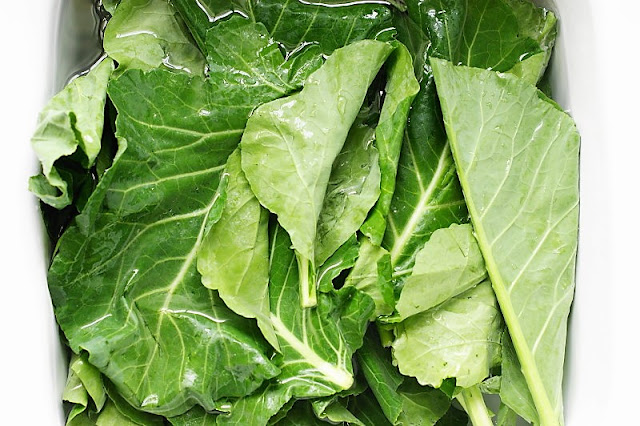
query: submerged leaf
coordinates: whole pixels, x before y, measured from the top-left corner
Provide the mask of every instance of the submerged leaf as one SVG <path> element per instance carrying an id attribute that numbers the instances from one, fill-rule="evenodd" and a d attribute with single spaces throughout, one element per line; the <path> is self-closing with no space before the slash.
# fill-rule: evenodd
<path id="1" fill-rule="evenodd" d="M 192 40 L 184 23 L 171 4 L 169 0 L 122 0 L 113 14 L 108 23 L 104 33 L 104 49 L 109 56 L 118 62 L 120 71 L 133 68 L 137 69 L 148 70 L 160 67 L 196 74 L 202 74 L 204 70 L 204 58 Z"/>
<path id="2" fill-rule="evenodd" d="M 74 188 L 70 176 L 56 167 L 56 162 L 73 154 L 77 155 L 83 167 L 87 169 L 93 165 L 100 151 L 104 120 L 104 111 L 106 100 L 107 85 L 114 67 L 113 61 L 106 57 L 88 73 L 75 79 L 60 92 L 52 98 L 40 114 L 38 125 L 31 141 L 32 146 L 42 165 L 42 174 L 32 177 L 29 182 L 29 190 L 45 203 L 61 210 L 72 203 Z"/>
<path id="3" fill-rule="evenodd" d="M 568 313 L 573 296 L 577 242 L 579 193 L 578 189 L 579 137 L 572 119 L 543 97 L 535 87 L 515 77 L 467 67 L 456 67 L 446 61 L 432 61 L 442 108 L 458 171 L 476 233 L 496 295 L 542 423 L 555 424 L 562 423 L 562 395 L 561 388 Z"/>

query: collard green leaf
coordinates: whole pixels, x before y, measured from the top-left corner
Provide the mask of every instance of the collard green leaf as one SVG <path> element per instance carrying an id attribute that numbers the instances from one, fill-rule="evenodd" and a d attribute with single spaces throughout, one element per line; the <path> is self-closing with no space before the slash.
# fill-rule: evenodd
<path id="1" fill-rule="evenodd" d="M 389 254 L 386 250 L 374 244 L 366 237 L 362 237 L 360 243 L 360 250 L 354 266 L 347 278 L 345 282 L 345 286 L 352 286 L 370 296 L 376 304 L 375 316 L 388 315 L 394 311 L 395 300 L 391 277 L 391 266 Z"/>
<path id="2" fill-rule="evenodd" d="M 331 54 L 334 50 L 355 42 L 366 39 L 374 39 L 381 33 L 391 31 L 392 27 L 392 12 L 387 6 L 374 2 L 339 2 L 333 1 L 321 3 L 313 3 L 296 0 L 255 0 L 251 2 L 253 14 L 256 20 L 264 23 L 271 35 L 288 49 L 292 50 L 304 43 L 314 43 L 319 45 L 324 54 Z"/>
<path id="3" fill-rule="evenodd" d="M 366 426 L 390 426 L 391 424 L 385 416 L 385 415 L 381 410 L 380 406 L 374 395 L 368 390 L 352 400 L 352 411 L 357 418 Z"/>
<path id="4" fill-rule="evenodd" d="M 381 184 L 380 198 L 362 228 L 362 232 L 369 237 L 374 244 L 380 245 L 385 232 L 388 213 L 395 188 L 398 163 L 401 149 L 404 132 L 410 107 L 420 88 L 418 83 L 414 76 L 413 59 L 405 46 L 398 44 L 386 65 L 387 80 L 384 103 L 381 110 L 379 122 L 375 132 L 376 138 L 376 145 L 380 154 Z"/>
<path id="5" fill-rule="evenodd" d="M 542 97 L 536 88 L 515 77 L 467 67 L 456 67 L 446 61 L 432 61 L 445 122 L 471 217 L 493 286 L 542 424 L 562 424 L 562 394 L 561 390 L 567 318 L 573 296 L 577 242 L 579 193 L 578 189 L 579 137 L 573 119 Z"/>
<path id="6" fill-rule="evenodd" d="M 405 135 L 399 163 L 397 182 L 383 244 L 391 253 L 395 282 L 401 285 L 413 266 L 415 256 L 434 231 L 454 223 L 465 223 L 469 218 L 444 129 L 431 68 L 424 67 L 423 42 L 409 23 L 400 23 L 399 40 L 409 46 L 421 78 L 421 90 L 413 103 Z M 471 2 L 463 0 L 407 0 L 409 16 L 428 40 L 428 56 L 442 58 L 481 68 L 490 68 L 506 71 L 510 70 L 517 75 L 543 75 L 554 42 L 556 21 L 553 14 L 522 0 L 483 0 Z M 498 36 L 495 29 L 506 27 Z"/>
<path id="7" fill-rule="evenodd" d="M 184 414 L 174 417 L 168 419 L 169 423 L 173 426 L 216 426 L 216 417 L 218 415 L 206 412 L 202 407 L 196 406 Z"/>
<path id="8" fill-rule="evenodd" d="M 322 292 L 329 292 L 334 289 L 334 285 L 333 281 L 344 271 L 353 268 L 359 256 L 360 246 L 355 234 L 350 239 L 339 248 L 335 252 L 330 258 L 326 260 L 318 270 L 317 277 L 318 289 Z"/>
<path id="9" fill-rule="evenodd" d="M 501 401 L 523 418 L 532 423 L 538 423 L 538 416 L 534 402 L 525 377 L 522 372 L 522 368 L 519 361 L 509 335 L 506 330 L 503 335 L 503 347 L 500 396 Z"/>
<path id="10" fill-rule="evenodd" d="M 225 18 L 232 17 L 236 14 L 242 17 L 250 17 L 252 22 L 255 22 L 251 10 L 250 0 L 172 0 L 172 3 L 184 20 L 197 44 L 204 53 L 207 50 L 206 45 L 207 31 L 219 23 Z"/>
<path id="11" fill-rule="evenodd" d="M 99 412 L 103 407 L 106 401 L 107 397 L 106 393 L 100 372 L 88 362 L 86 354 L 80 355 L 73 354 L 70 361 L 68 380 L 63 395 L 63 400 L 78 404 L 83 399 L 86 408 L 88 401 L 87 396 L 89 396 L 93 402 L 95 410 Z M 80 396 L 80 400 L 76 399 Z M 84 392 L 84 397 L 81 396 Z"/>
<path id="12" fill-rule="evenodd" d="M 280 426 L 326 426 L 329 424 L 319 419 L 315 416 L 310 404 L 305 401 L 298 401 L 288 413 L 286 417 L 274 425 Z"/>
<path id="13" fill-rule="evenodd" d="M 229 20 L 221 23 L 207 32 L 206 37 L 206 54 L 209 67 L 208 74 L 214 81 L 223 80 L 225 84 L 238 85 L 243 85 L 248 92 L 263 92 L 262 96 L 271 96 L 273 100 L 295 89 L 289 83 L 289 69 L 285 64 L 285 59 L 277 44 L 269 36 L 263 24 L 253 23 L 239 17 L 234 17 Z M 219 78 L 224 75 L 224 79 Z"/>
<path id="14" fill-rule="evenodd" d="M 489 282 L 485 281 L 477 286 L 428 311 L 411 317 L 396 326 L 396 339 L 393 344 L 393 355 L 402 374 L 415 377 L 421 385 L 439 387 L 446 378 L 455 378 L 457 386 L 467 388 L 482 382 L 489 374 L 489 369 L 499 362 L 502 323 L 496 300 Z"/>
<path id="15" fill-rule="evenodd" d="M 312 402 L 312 409 L 317 418 L 332 424 L 341 424 L 345 423 L 356 426 L 364 426 L 364 424 L 352 413 L 347 409 L 346 400 L 337 399 L 327 404 L 316 404 L 317 400 Z"/>
<path id="16" fill-rule="evenodd" d="M 103 5 L 102 6 L 109 14 L 113 15 L 116 9 L 120 2 L 120 0 L 99 0 L 99 4 Z"/>
<path id="17" fill-rule="evenodd" d="M 380 170 L 378 149 L 374 146 L 375 130 L 358 117 L 351 128 L 341 152 L 334 161 L 320 214 L 318 220 L 315 247 L 315 265 L 321 265 L 356 232 L 364 222 L 370 210 L 374 206 L 380 194 Z"/>
<path id="18" fill-rule="evenodd" d="M 88 169 L 93 165 L 100 151 L 104 120 L 104 111 L 106 100 L 107 84 L 114 68 L 113 60 L 105 58 L 87 74 L 76 78 L 60 92 L 51 99 L 40 114 L 38 125 L 31 141 L 32 146 L 42 165 L 42 174 L 32 177 L 29 182 L 29 190 L 45 203 L 61 210 L 72 203 L 74 189 L 70 177 L 57 169 L 56 162 L 74 154 L 78 156 L 83 168 Z"/>
<path id="19" fill-rule="evenodd" d="M 204 58 L 194 43 L 184 23 L 168 0 L 122 0 L 114 12 L 105 29 L 103 45 L 106 53 L 118 62 L 120 70 L 132 68 L 146 70 L 162 67 L 201 75 L 204 71 Z"/>
<path id="20" fill-rule="evenodd" d="M 196 266 L 196 256 L 207 229 L 220 217 L 225 190 L 219 184 L 227 158 L 236 148 L 253 103 L 261 100 L 248 97 L 240 87 L 222 92 L 214 85 L 186 74 L 159 70 L 143 73 L 138 70 L 128 70 L 110 83 L 109 94 L 119 112 L 117 126 L 121 149 L 112 166 L 105 174 L 82 214 L 63 236 L 49 274 L 49 283 L 57 318 L 73 351 L 86 350 L 92 363 L 110 379 L 130 404 L 143 410 L 169 416 L 181 414 L 197 402 L 207 409 L 215 408 L 215 400 L 225 396 L 243 396 L 258 388 L 262 381 L 277 374 L 278 370 L 268 359 L 267 346 L 252 323 L 232 313 L 213 292 L 203 287 Z M 175 104 L 189 106 L 175 110 Z"/>
<path id="21" fill-rule="evenodd" d="M 264 104 L 257 108 L 249 120 L 241 142 L 242 154 L 242 167 L 251 186 L 261 204 L 277 215 L 280 224 L 289 232 L 300 264 L 301 278 L 301 302 L 304 307 L 315 306 L 314 249 L 317 232 L 317 224 L 334 161 L 342 149 L 350 129 L 361 107 L 368 88 L 382 65 L 393 49 L 388 43 L 365 40 L 338 50 L 332 54 L 321 68 L 309 77 L 302 91 L 289 97 Z"/>
<path id="22" fill-rule="evenodd" d="M 496 426 L 516 426 L 518 420 L 518 416 L 515 411 L 511 409 L 505 404 L 501 404 L 497 415 L 497 419 Z"/>
<path id="23" fill-rule="evenodd" d="M 426 425 L 433 425 L 445 414 L 449 407 L 451 401 L 445 394 L 438 390 L 421 386 L 414 380 L 402 376 L 392 362 L 389 351 L 382 347 L 374 332 L 370 329 L 365 339 L 363 346 L 357 353 L 358 359 L 364 375 L 385 416 L 392 424 L 409 426 L 417 424 L 418 419 Z"/>
<path id="24" fill-rule="evenodd" d="M 278 226 L 273 233 L 271 241 L 271 258 L 270 291 L 271 321 L 279 341 L 280 354 L 274 358 L 274 363 L 282 370 L 275 383 L 269 384 L 260 391 L 237 401 L 230 410 L 230 415 L 219 415 L 218 424 L 243 424 L 264 425 L 292 398 L 315 398 L 329 396 L 350 388 L 353 384 L 352 355 L 361 346 L 363 336 L 374 307 L 372 299 L 352 288 L 318 294 L 318 307 L 310 309 L 301 308 L 299 304 L 299 279 L 295 255 L 291 248 L 291 241 L 285 230 Z"/>
<path id="25" fill-rule="evenodd" d="M 198 252 L 197 265 L 205 287 L 218 291 L 220 297 L 231 310 L 247 318 L 256 318 L 263 334 L 272 346 L 277 347 L 277 340 L 269 321 L 269 302 L 268 289 L 269 273 L 268 230 L 269 214 L 261 206 L 253 194 L 241 168 L 240 151 L 236 150 L 228 159 L 225 174 L 229 177 L 226 189 L 226 202 L 220 219 L 206 235 Z"/>
<path id="26" fill-rule="evenodd" d="M 401 320 L 428 310 L 475 286 L 484 280 L 487 276 L 483 258 L 473 232 L 471 225 L 456 225 L 436 231 L 422 249 L 418 252 L 412 274 L 406 281 L 396 305 L 396 309 Z"/>
<path id="27" fill-rule="evenodd" d="M 418 252 L 436 230 L 447 227 L 453 223 L 464 223 L 468 218 L 466 207 L 456 174 L 455 167 L 442 123 L 434 82 L 430 70 L 425 71 L 421 83 L 421 89 L 413 103 L 405 133 L 399 164 L 396 187 L 388 219 L 387 229 L 382 245 L 389 250 L 393 267 L 394 281 L 401 282 L 410 274 Z"/>
<path id="28" fill-rule="evenodd" d="M 107 392 L 109 404 L 115 407 L 118 412 L 117 417 L 113 412 L 113 417 L 116 419 L 120 418 L 141 426 L 164 426 L 164 418 L 162 417 L 138 410 L 131 406 L 119 393 L 111 382 L 105 379 L 105 388 Z M 112 417 L 112 415 L 108 415 L 107 418 Z M 114 426 L 119 423 L 114 422 Z"/>
<path id="29" fill-rule="evenodd" d="M 436 424 L 436 426 L 456 426 L 467 425 L 469 424 L 469 420 L 468 416 L 465 411 L 460 410 L 452 406 L 449 410 Z"/>
<path id="30" fill-rule="evenodd" d="M 534 84 L 542 75 L 547 65 L 556 36 L 556 17 L 545 9 L 536 7 L 532 2 L 525 0 L 477 0 L 472 2 L 464 0 L 407 0 L 409 16 L 417 23 L 431 42 L 429 48 L 429 56 L 444 59 L 474 67 L 491 69 L 504 72 L 513 69 L 515 74 L 532 79 Z"/>

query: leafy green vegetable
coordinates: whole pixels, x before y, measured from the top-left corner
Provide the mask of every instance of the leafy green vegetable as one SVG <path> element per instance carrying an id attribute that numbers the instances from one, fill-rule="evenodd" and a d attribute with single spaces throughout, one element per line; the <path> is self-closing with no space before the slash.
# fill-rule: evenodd
<path id="1" fill-rule="evenodd" d="M 471 421 L 474 426 L 493 426 L 493 423 L 491 419 L 493 416 L 489 411 L 485 403 L 482 394 L 476 385 L 469 388 L 461 390 L 461 391 L 457 398 L 465 410 L 468 414 Z"/>
<path id="2" fill-rule="evenodd" d="M 376 307 L 375 316 L 388 315 L 393 312 L 395 301 L 391 279 L 391 266 L 389 254 L 386 250 L 373 244 L 367 237 L 361 239 L 359 254 L 354 266 L 347 278 L 345 282 L 345 286 L 352 286 L 365 293 L 373 299 Z"/>
<path id="3" fill-rule="evenodd" d="M 380 152 L 381 184 L 381 191 L 380 198 L 363 227 L 362 232 L 369 237 L 374 244 L 380 245 L 386 229 L 386 221 L 395 187 L 397 170 L 404 131 L 411 104 L 419 89 L 419 85 L 414 76 L 413 63 L 410 53 L 403 45 L 399 44 L 386 65 L 386 71 L 388 75 L 387 84 L 385 90 L 385 98 L 376 132 L 376 145 Z"/>
<path id="4" fill-rule="evenodd" d="M 72 176 L 56 167 L 58 161 L 75 154 L 84 169 L 89 169 L 94 163 L 100 151 L 104 119 L 103 119 L 108 81 L 114 67 L 113 60 L 106 58 L 85 75 L 76 78 L 60 92 L 51 99 L 40 115 L 37 129 L 31 141 L 32 146 L 42 165 L 42 174 L 32 177 L 29 181 L 29 190 L 45 203 L 60 210 L 73 202 L 74 190 Z"/>
<path id="5" fill-rule="evenodd" d="M 236 15 L 246 17 L 248 21 L 263 23 L 273 38 L 280 42 L 287 50 L 292 51 L 306 44 L 318 45 L 322 53 L 329 55 L 336 49 L 357 41 L 374 38 L 392 31 L 392 14 L 387 6 L 373 2 L 330 2 L 326 4 L 317 4 L 295 0 L 174 0 L 174 4 L 184 18 L 198 44 L 203 48 L 207 30 L 221 23 L 227 16 Z"/>
<path id="6" fill-rule="evenodd" d="M 341 152 L 334 160 L 323 203 L 318 220 L 315 248 L 315 265 L 321 265 L 361 227 L 371 209 L 378 199 L 380 194 L 380 168 L 378 151 L 374 145 L 375 138 L 374 131 L 368 124 L 363 122 L 363 118 L 358 117 L 351 128 Z"/>
<path id="7" fill-rule="evenodd" d="M 113 14 L 105 30 L 103 43 L 105 52 L 119 64 L 119 69 L 128 69 L 133 68 L 147 70 L 162 67 L 197 74 L 204 73 L 204 58 L 193 42 L 187 28 L 168 0 L 122 0 Z"/>
<path id="8" fill-rule="evenodd" d="M 218 290 L 219 295 L 228 307 L 238 314 L 248 318 L 256 318 L 263 334 L 272 346 L 278 348 L 277 339 L 269 321 L 269 304 L 268 291 L 269 271 L 268 230 L 269 214 L 262 208 L 252 192 L 241 168 L 240 151 L 236 150 L 228 159 L 225 173 L 229 176 L 226 188 L 226 203 L 219 221 L 213 226 L 204 239 L 198 253 L 197 266 L 205 286 L 213 290 Z"/>
<path id="9" fill-rule="evenodd" d="M 292 397 L 305 398 L 329 396 L 351 387 L 354 381 L 351 359 L 354 353 L 362 344 L 362 338 L 373 309 L 373 303 L 369 297 L 351 288 L 346 288 L 338 292 L 320 293 L 318 297 L 318 306 L 313 309 L 301 308 L 299 304 L 299 281 L 297 264 L 294 253 L 291 249 L 291 240 L 284 229 L 277 226 L 271 238 L 270 292 L 271 322 L 279 341 L 280 353 L 273 361 L 282 370 L 276 381 L 259 392 L 239 400 L 230 410 L 230 415 L 219 415 L 218 424 L 266 424 Z"/>
<path id="10" fill-rule="evenodd" d="M 467 67 L 456 67 L 445 61 L 431 60 L 437 85 L 448 135 L 450 139 L 458 171 L 478 240 L 490 277 L 542 424 L 562 424 L 562 395 L 561 388 L 567 318 L 573 295 L 578 222 L 578 165 L 579 137 L 572 119 L 541 96 L 536 88 L 515 77 Z"/>
<path id="11" fill-rule="evenodd" d="M 301 303 L 304 308 L 316 305 L 315 272 L 315 241 L 317 233 L 317 224 L 331 172 L 332 164 L 342 149 L 350 129 L 361 107 L 368 88 L 381 66 L 392 51 L 392 47 L 386 43 L 365 40 L 338 50 L 332 54 L 321 68 L 309 77 L 302 91 L 289 97 L 260 105 L 249 120 L 241 142 L 242 156 L 242 167 L 251 186 L 261 204 L 277 215 L 280 223 L 289 233 L 297 254 L 301 276 Z M 357 66 L 359 73 L 352 72 Z"/>
<path id="12" fill-rule="evenodd" d="M 354 267 L 359 256 L 360 246 L 354 234 L 348 241 L 335 251 L 333 255 L 328 259 L 324 263 L 318 270 L 317 278 L 318 288 L 320 292 L 331 292 L 334 288 L 334 281 L 341 273 Z"/>
<path id="13" fill-rule="evenodd" d="M 103 409 L 107 397 L 100 373 L 86 361 L 86 356 L 78 356 L 74 354 L 71 359 L 69 366 L 69 371 L 67 381 L 63 392 L 62 399 L 73 405 L 67 418 L 67 426 L 81 425 L 89 421 L 93 416 L 93 411 L 98 412 Z M 93 406 L 89 407 L 90 396 Z"/>
<path id="14" fill-rule="evenodd" d="M 475 286 L 484 280 L 487 276 L 483 258 L 470 225 L 464 224 L 441 229 L 433 233 L 430 239 L 416 256 L 416 261 L 411 275 L 406 281 L 399 298 L 396 307 L 401 320 L 428 310 Z"/>
<path id="15" fill-rule="evenodd" d="M 357 418 L 366 426 L 387 426 L 391 425 L 381 410 L 380 406 L 371 391 L 367 391 L 353 399 L 353 406 L 352 411 Z"/>
<path id="16" fill-rule="evenodd" d="M 220 97 L 216 88 L 201 79 L 159 70 L 144 73 L 130 69 L 110 82 L 110 95 L 119 113 L 116 125 L 121 149 L 112 166 L 105 174 L 82 214 L 63 236 L 49 273 L 49 283 L 58 321 L 74 351 L 87 350 L 91 362 L 103 372 L 134 407 L 169 416 L 181 414 L 196 402 L 209 409 L 213 409 L 215 400 L 222 396 L 242 396 L 256 389 L 264 379 L 274 376 L 279 370 L 268 360 L 267 347 L 250 321 L 235 316 L 216 295 L 202 286 L 196 268 L 196 256 L 207 229 L 220 217 L 224 199 L 218 183 L 228 157 L 236 147 L 251 107 L 235 102 L 242 93 L 241 87 Z M 190 107 L 178 114 L 169 106 L 177 102 Z M 182 197 L 186 189 L 189 198 Z"/>
<path id="17" fill-rule="evenodd" d="M 415 377 L 423 385 L 439 387 L 446 378 L 455 378 L 457 386 L 467 388 L 480 383 L 489 375 L 489 369 L 499 363 L 502 323 L 496 300 L 489 282 L 485 281 L 473 288 L 428 311 L 411 317 L 396 326 L 396 339 L 393 344 L 393 354 L 401 373 Z"/>
<path id="18" fill-rule="evenodd" d="M 426 424 L 433 425 L 445 414 L 450 404 L 450 400 L 445 394 L 438 390 L 421 386 L 412 379 L 406 378 L 399 373 L 396 367 L 392 364 L 390 354 L 380 344 L 374 333 L 370 330 L 365 339 L 364 345 L 358 353 L 358 359 L 363 370 L 363 373 L 385 416 L 393 425 L 412 425 L 418 418 Z"/>

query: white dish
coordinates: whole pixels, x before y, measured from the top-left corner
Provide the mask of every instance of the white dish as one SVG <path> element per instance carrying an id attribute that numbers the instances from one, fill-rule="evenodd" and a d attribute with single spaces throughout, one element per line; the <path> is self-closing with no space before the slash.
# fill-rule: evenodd
<path id="1" fill-rule="evenodd" d="M 558 0 L 538 2 L 558 12 L 561 27 L 552 67 L 554 98 L 574 116 L 582 135 L 581 180 L 581 219 L 577 291 L 571 319 L 565 383 L 566 422 L 568 426 L 630 424 L 625 410 L 632 412 L 637 372 L 634 336 L 638 335 L 638 277 L 632 270 L 637 261 L 636 225 L 628 225 L 638 215 L 630 196 L 637 193 L 634 164 L 640 156 L 640 141 L 631 127 L 639 119 L 624 99 L 634 99 L 634 50 L 630 47 L 637 6 L 623 0 L 609 0 L 604 10 L 597 0 Z M 12 146 L 3 155 L 2 179 L 3 187 L 1 274 L 0 323 L 2 340 L 0 401 L 2 424 L 62 425 L 64 421 L 60 398 L 66 374 L 66 367 L 46 286 L 45 239 L 35 199 L 25 190 L 28 177 L 36 172 L 36 162 L 28 143 L 39 110 L 46 100 L 78 64 L 71 53 L 80 21 L 72 19 L 73 9 L 91 4 L 91 0 L 32 0 L 28 2 L 10 2 L 1 18 L 3 56 L 11 58 L 0 79 L 5 85 L 0 117 L 6 124 L 4 146 Z M 55 46 L 51 39 L 61 33 Z"/>

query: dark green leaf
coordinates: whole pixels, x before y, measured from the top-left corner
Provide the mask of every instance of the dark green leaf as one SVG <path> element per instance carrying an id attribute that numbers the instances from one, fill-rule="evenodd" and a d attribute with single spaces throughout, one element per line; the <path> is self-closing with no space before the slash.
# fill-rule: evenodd
<path id="1" fill-rule="evenodd" d="M 137 70 L 128 70 L 110 84 L 110 95 L 119 112 L 117 125 L 121 149 L 112 166 L 105 174 L 82 214 L 63 236 L 49 275 L 49 282 L 58 320 L 73 350 L 87 349 L 92 363 L 110 379 L 131 405 L 148 411 L 168 415 L 182 414 L 196 402 L 211 410 L 222 396 L 242 396 L 256 389 L 264 379 L 274 376 L 279 370 L 268 360 L 267 347 L 252 323 L 233 314 L 216 295 L 202 286 L 194 263 L 206 229 L 219 218 L 224 200 L 219 183 L 227 158 L 236 147 L 252 106 L 265 99 L 248 97 L 242 87 L 227 86 L 224 91 L 200 78 L 158 70 L 144 74 Z M 177 110 L 174 105 L 189 106 Z"/>

